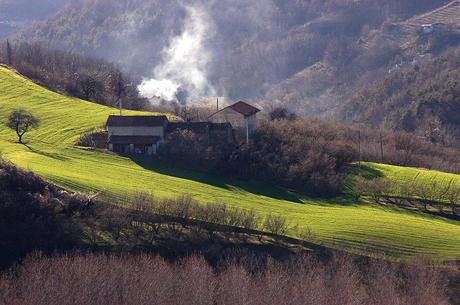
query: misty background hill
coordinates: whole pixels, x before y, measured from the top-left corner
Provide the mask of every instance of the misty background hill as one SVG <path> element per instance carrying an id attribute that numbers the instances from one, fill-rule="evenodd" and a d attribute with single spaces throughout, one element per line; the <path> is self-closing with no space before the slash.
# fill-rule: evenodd
<path id="1" fill-rule="evenodd" d="M 13 36 L 17 41 L 38 42 L 51 47 L 117 63 L 140 83 L 139 89 L 145 97 L 156 99 L 193 103 L 207 98 L 226 97 L 231 100 L 243 99 L 263 105 L 280 104 L 302 115 L 319 114 L 350 121 L 367 122 L 392 128 L 416 129 L 427 116 L 439 118 L 441 126 L 460 127 L 451 116 L 438 113 L 444 102 L 457 111 L 458 105 L 458 85 L 455 81 L 456 74 L 448 73 L 457 66 L 458 52 L 451 51 L 459 45 L 460 1 L 432 0 L 415 1 L 411 0 L 365 0 L 361 1 L 333 0 L 284 1 L 278 0 L 245 1 L 241 0 L 202 1 L 150 0 L 82 0 L 71 2 L 55 15 L 28 28 Z M 399 75 L 410 75 L 410 69 L 421 69 L 425 85 L 432 82 L 438 87 L 450 82 L 439 98 L 434 94 L 430 103 L 426 102 L 419 83 L 406 81 L 391 87 L 392 93 L 382 92 L 384 85 Z M 427 36 L 421 33 L 421 25 L 436 24 L 436 31 Z M 449 63 L 435 64 L 440 57 Z M 419 107 L 420 103 L 432 105 L 428 107 Z M 363 101 L 363 96 L 372 100 Z"/>
<path id="2" fill-rule="evenodd" d="M 32 4 L 30 0 L 0 0 L 0 39 L 19 31 L 36 21 L 41 21 L 53 15 L 63 8 L 70 0 L 34 0 Z"/>

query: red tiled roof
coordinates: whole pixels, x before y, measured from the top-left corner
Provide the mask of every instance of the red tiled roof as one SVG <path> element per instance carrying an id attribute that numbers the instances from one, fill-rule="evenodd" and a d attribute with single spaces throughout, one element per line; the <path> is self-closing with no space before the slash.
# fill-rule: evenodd
<path id="1" fill-rule="evenodd" d="M 240 101 L 228 107 L 246 116 L 249 116 L 259 112 L 261 111 L 259 109 L 248 104 L 244 102 Z"/>
<path id="2" fill-rule="evenodd" d="M 242 114 L 247 117 L 255 114 L 261 111 L 257 108 L 246 103 L 242 101 L 240 101 L 223 109 L 210 116 L 212 116 L 228 108 L 230 108 L 239 113 Z"/>

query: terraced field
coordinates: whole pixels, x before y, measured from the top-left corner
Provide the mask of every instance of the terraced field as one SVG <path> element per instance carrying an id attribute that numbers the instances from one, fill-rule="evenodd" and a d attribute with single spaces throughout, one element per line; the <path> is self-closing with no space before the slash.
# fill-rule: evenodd
<path id="1" fill-rule="evenodd" d="M 111 154 L 84 150 L 73 146 L 74 141 L 83 133 L 103 125 L 108 115 L 117 110 L 53 93 L 38 86 L 5 68 L 0 67 L 0 122 L 4 122 L 12 109 L 23 107 L 37 114 L 42 122 L 41 127 L 25 136 L 26 145 L 17 144 L 14 132 L 0 125 L 0 149 L 2 156 L 23 168 L 31 170 L 48 180 L 68 190 L 90 192 L 105 191 L 121 199 L 129 192 L 138 191 L 150 192 L 159 197 L 170 198 L 186 192 L 202 202 L 222 202 L 232 206 L 251 209 L 262 215 L 270 213 L 286 216 L 291 226 L 311 229 L 315 236 L 314 241 L 330 247 L 368 255 L 384 255 L 395 258 L 424 254 L 446 259 L 460 259 L 460 223 L 397 209 L 358 203 L 342 198 L 327 200 L 308 198 L 271 186 L 233 180 L 174 169 L 148 161 L 126 158 Z M 409 179 L 397 171 L 405 171 L 412 176 L 412 170 L 368 164 L 376 173 L 397 179 Z M 297 231 L 290 230 L 289 235 L 295 236 Z"/>
<path id="2" fill-rule="evenodd" d="M 460 27 L 460 0 L 456 0 L 451 2 L 444 6 L 432 11 L 409 19 L 406 23 L 418 25 L 439 23 L 452 24 Z"/>
<path id="3" fill-rule="evenodd" d="M 385 41 L 401 46 L 403 48 L 409 48 L 417 39 L 418 33 L 421 29 L 421 26 L 425 24 L 435 24 L 440 23 L 453 25 L 460 29 L 460 0 L 455 0 L 437 9 L 421 15 L 415 16 L 407 20 L 393 24 L 397 30 L 387 33 L 380 31 L 377 36 Z M 373 41 L 373 37 L 364 37 L 361 46 L 366 49 L 370 48 L 373 43 L 378 43 L 382 40 Z"/>

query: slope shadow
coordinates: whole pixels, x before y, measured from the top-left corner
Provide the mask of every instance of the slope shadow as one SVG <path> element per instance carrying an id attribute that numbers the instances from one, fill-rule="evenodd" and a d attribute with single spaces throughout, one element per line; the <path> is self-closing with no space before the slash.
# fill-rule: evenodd
<path id="1" fill-rule="evenodd" d="M 63 161 L 69 160 L 69 158 L 65 157 L 61 154 L 56 153 L 52 153 L 39 150 L 32 147 L 28 144 L 27 143 L 23 143 L 24 146 L 32 152 L 36 154 L 38 154 L 45 157 L 51 158 L 56 160 Z"/>
<path id="2" fill-rule="evenodd" d="M 130 156 L 130 159 L 138 165 L 147 170 L 152 171 L 169 176 L 190 180 L 210 185 L 216 187 L 228 190 L 240 190 L 257 195 L 259 195 L 281 200 L 289 201 L 294 203 L 303 204 L 302 200 L 302 196 L 284 189 L 274 186 L 252 181 L 248 181 L 234 180 L 220 176 L 206 173 L 186 170 L 162 163 L 158 161 L 146 158 Z"/>
<path id="3" fill-rule="evenodd" d="M 384 176 L 383 172 L 366 164 L 354 164 L 349 166 L 349 173 L 353 175 L 359 176 L 367 180 L 370 180 L 378 178 L 385 177 Z"/>
<path id="4" fill-rule="evenodd" d="M 350 206 L 359 205 L 362 203 L 354 197 L 345 193 L 341 196 L 337 197 L 318 197 L 312 198 L 316 204 L 323 206 L 329 206 L 333 205 L 340 206 Z"/>

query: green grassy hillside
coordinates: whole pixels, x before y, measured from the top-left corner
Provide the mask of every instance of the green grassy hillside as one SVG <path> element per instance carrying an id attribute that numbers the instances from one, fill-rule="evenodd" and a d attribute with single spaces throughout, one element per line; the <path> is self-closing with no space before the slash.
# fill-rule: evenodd
<path id="1" fill-rule="evenodd" d="M 372 254 L 378 253 L 396 257 L 403 257 L 419 254 L 426 254 L 444 258 L 460 258 L 460 223 L 401 210 L 348 202 L 344 198 L 328 202 L 304 197 L 279 189 L 254 183 L 246 183 L 184 171 L 174 170 L 162 165 L 73 147 L 73 142 L 83 133 L 103 125 L 108 115 L 116 110 L 76 99 L 65 97 L 42 88 L 6 69 L 0 67 L 0 149 L 4 157 L 23 168 L 31 170 L 59 186 L 75 191 L 106 191 L 120 198 L 131 191 L 147 191 L 164 198 L 186 193 L 203 202 L 221 202 L 240 207 L 253 209 L 262 214 L 274 213 L 287 217 L 291 226 L 309 227 L 316 236 L 316 241 L 330 247 L 344 249 L 357 253 Z M 25 136 L 26 145 L 17 144 L 14 132 L 5 128 L 3 124 L 11 110 L 18 107 L 23 107 L 37 114 L 42 120 L 41 128 Z M 376 168 L 386 175 L 396 172 L 389 168 Z M 289 235 L 296 235 L 292 230 Z"/>
<path id="2" fill-rule="evenodd" d="M 379 178 L 384 178 L 390 182 L 393 187 L 391 195 L 404 197 L 407 196 L 407 190 L 404 189 L 410 186 L 424 185 L 432 186 L 435 181 L 435 187 L 433 197 L 442 202 L 446 200 L 442 193 L 448 186 L 460 188 L 460 175 L 431 170 L 409 167 L 405 167 L 365 162 L 361 162 L 359 166 L 356 164 L 348 178 L 347 188 L 352 188 L 355 182 L 355 178 L 360 177 L 369 180 Z"/>
<path id="3" fill-rule="evenodd" d="M 449 183 L 452 179 L 454 184 L 460 187 L 460 176 L 455 174 L 446 173 L 433 170 L 420 169 L 416 168 L 395 166 L 383 164 L 367 163 L 362 163 L 362 165 L 374 172 L 375 172 L 377 177 L 379 176 L 384 177 L 392 181 L 397 185 L 401 185 L 408 181 L 413 181 L 414 179 L 422 183 L 429 183 L 435 178 L 441 186 Z"/>

